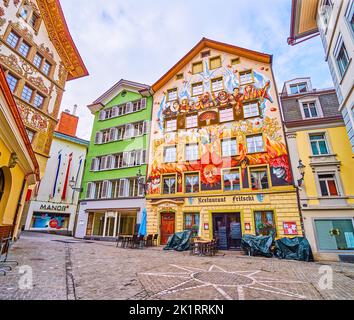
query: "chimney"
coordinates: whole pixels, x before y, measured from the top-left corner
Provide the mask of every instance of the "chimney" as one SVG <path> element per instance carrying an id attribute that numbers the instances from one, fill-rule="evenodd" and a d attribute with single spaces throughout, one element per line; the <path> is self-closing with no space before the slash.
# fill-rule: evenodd
<path id="1" fill-rule="evenodd" d="M 73 110 L 72 115 L 76 116 L 77 109 L 78 107 L 76 103 L 73 108 Z"/>
<path id="2" fill-rule="evenodd" d="M 71 115 L 69 110 L 65 110 L 65 111 L 61 113 L 59 121 L 55 130 L 56 131 L 60 133 L 65 134 L 71 136 L 76 136 L 76 133 L 79 119 L 76 115 L 75 117 L 76 109 L 74 106 L 74 111 Z"/>

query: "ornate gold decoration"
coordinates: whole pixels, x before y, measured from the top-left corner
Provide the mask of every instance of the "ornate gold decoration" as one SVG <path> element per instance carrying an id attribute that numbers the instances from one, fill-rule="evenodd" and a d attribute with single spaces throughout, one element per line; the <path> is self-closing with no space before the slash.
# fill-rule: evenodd
<path id="1" fill-rule="evenodd" d="M 45 132 L 47 131 L 49 122 L 47 118 L 39 113 L 39 112 L 35 110 L 30 106 L 18 99 L 16 99 L 17 105 L 19 109 L 24 123 L 29 126 L 39 131 Z"/>
<path id="2" fill-rule="evenodd" d="M 17 7 L 20 1 L 21 0 L 14 0 L 14 5 Z"/>
<path id="3" fill-rule="evenodd" d="M 49 90 L 45 85 L 43 80 L 42 77 L 38 76 L 36 77 L 29 77 L 28 80 L 37 87 L 43 92 L 47 94 L 49 94 Z"/>
<path id="4" fill-rule="evenodd" d="M 42 53 L 50 55 L 54 60 L 54 55 L 52 51 L 42 43 L 39 47 L 40 51 L 42 51 Z"/>
<path id="5" fill-rule="evenodd" d="M 0 27 L 4 26 L 6 22 L 6 20 L 7 19 L 3 18 L 5 14 L 5 12 L 3 8 L 1 6 L 0 9 Z"/>
<path id="6" fill-rule="evenodd" d="M 13 70 L 22 76 L 23 76 L 23 71 L 19 64 L 19 63 L 16 56 L 13 54 L 8 55 L 10 56 L 3 55 L 5 54 L 0 54 L 0 61 L 5 65 L 12 68 Z"/>
<path id="7" fill-rule="evenodd" d="M 9 5 L 10 0 L 3 0 L 4 6 L 6 7 L 10 6 Z"/>
<path id="8" fill-rule="evenodd" d="M 18 162 L 18 158 L 17 154 L 13 152 L 14 153 L 11 153 L 8 166 L 10 169 L 15 167 L 16 166 Z"/>

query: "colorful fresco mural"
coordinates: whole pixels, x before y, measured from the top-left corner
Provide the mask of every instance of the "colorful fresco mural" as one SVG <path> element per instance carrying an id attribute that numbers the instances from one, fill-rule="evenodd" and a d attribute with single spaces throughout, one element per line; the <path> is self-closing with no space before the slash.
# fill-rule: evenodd
<path id="1" fill-rule="evenodd" d="M 251 188 L 250 184 L 248 167 L 254 165 L 262 165 L 269 166 L 271 186 L 284 186 L 292 183 L 291 172 L 278 109 L 270 93 L 272 82 L 259 70 L 251 70 L 248 81 L 241 82 L 240 73 L 246 70 L 236 70 L 235 66 L 226 65 L 214 70 L 209 69 L 208 62 L 204 61 L 204 71 L 195 75 L 188 72 L 174 99 L 169 99 L 169 92 L 165 90 L 160 96 L 162 101 L 155 101 L 156 115 L 152 143 L 152 158 L 150 162 L 148 181 L 148 194 L 153 195 L 161 194 L 161 175 L 170 174 L 177 174 L 177 193 L 183 192 L 183 172 L 200 172 L 200 191 L 222 190 L 222 174 L 228 169 L 237 167 L 241 168 L 242 188 Z M 264 147 L 262 152 L 248 153 L 246 137 L 262 134 Z M 222 139 L 236 138 L 238 150 L 237 155 L 230 157 L 222 157 Z M 198 143 L 200 156 L 198 160 L 192 161 L 184 161 L 184 152 L 185 144 Z M 177 161 L 172 163 L 163 163 L 165 146 L 176 145 Z M 244 114 L 244 107 L 248 104 L 258 105 L 259 111 L 255 117 Z M 187 125 L 186 119 L 191 115 L 197 116 L 197 125 L 193 128 Z M 192 85 L 199 82 L 203 87 L 199 95 L 192 95 Z M 217 76 L 222 80 L 222 87 L 212 91 L 212 82 Z M 234 114 L 230 122 L 225 120 L 221 114 L 222 109 Z M 167 128 L 167 121 L 176 120 L 176 129 Z"/>

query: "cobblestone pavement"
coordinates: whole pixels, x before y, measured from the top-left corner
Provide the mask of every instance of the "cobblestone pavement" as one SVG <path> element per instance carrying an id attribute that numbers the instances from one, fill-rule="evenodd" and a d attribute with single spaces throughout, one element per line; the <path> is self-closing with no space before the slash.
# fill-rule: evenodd
<path id="1" fill-rule="evenodd" d="M 10 259 L 17 259 L 20 264 L 5 276 L 0 275 L 0 299 L 31 299 L 38 300 L 65 299 L 205 299 L 209 300 L 220 299 L 295 299 L 300 300 L 323 299 L 354 299 L 354 271 L 353 264 L 337 263 L 310 263 L 253 257 L 247 257 L 234 252 L 221 253 L 214 257 L 200 257 L 190 256 L 188 252 L 181 253 L 164 251 L 160 248 L 138 249 L 126 249 L 116 248 L 114 243 L 86 241 L 65 237 L 32 233 L 22 233 L 21 238 L 13 247 Z M 333 269 L 333 289 L 320 289 L 321 278 L 328 267 Z M 33 283 L 32 289 L 27 279 L 30 273 L 32 269 Z"/>

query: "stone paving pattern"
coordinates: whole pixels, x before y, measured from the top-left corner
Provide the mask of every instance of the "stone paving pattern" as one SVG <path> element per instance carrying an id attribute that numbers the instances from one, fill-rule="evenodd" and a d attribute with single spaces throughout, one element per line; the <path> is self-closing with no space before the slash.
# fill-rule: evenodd
<path id="1" fill-rule="evenodd" d="M 140 249 L 128 249 L 116 248 L 115 243 L 95 241 L 86 241 L 60 236 L 31 233 L 22 233 L 20 240 L 12 248 L 10 259 L 16 259 L 20 264 L 5 276 L 0 275 L 0 300 L 11 299 L 53 300 L 122 299 L 135 300 L 148 299 L 204 299 L 208 300 L 221 299 L 302 299 L 306 300 L 319 299 L 354 299 L 354 264 L 338 263 L 311 263 L 245 256 L 235 252 L 223 252 L 213 257 L 202 257 L 190 256 L 188 252 L 164 251 L 159 247 Z M 319 268 L 324 265 L 329 265 L 333 270 L 333 289 L 321 290 L 319 286 L 320 273 Z M 18 272 L 23 265 L 31 266 L 33 273 L 33 289 L 27 290 L 19 289 L 19 281 L 22 275 Z M 255 282 L 245 277 L 249 273 Z"/>

